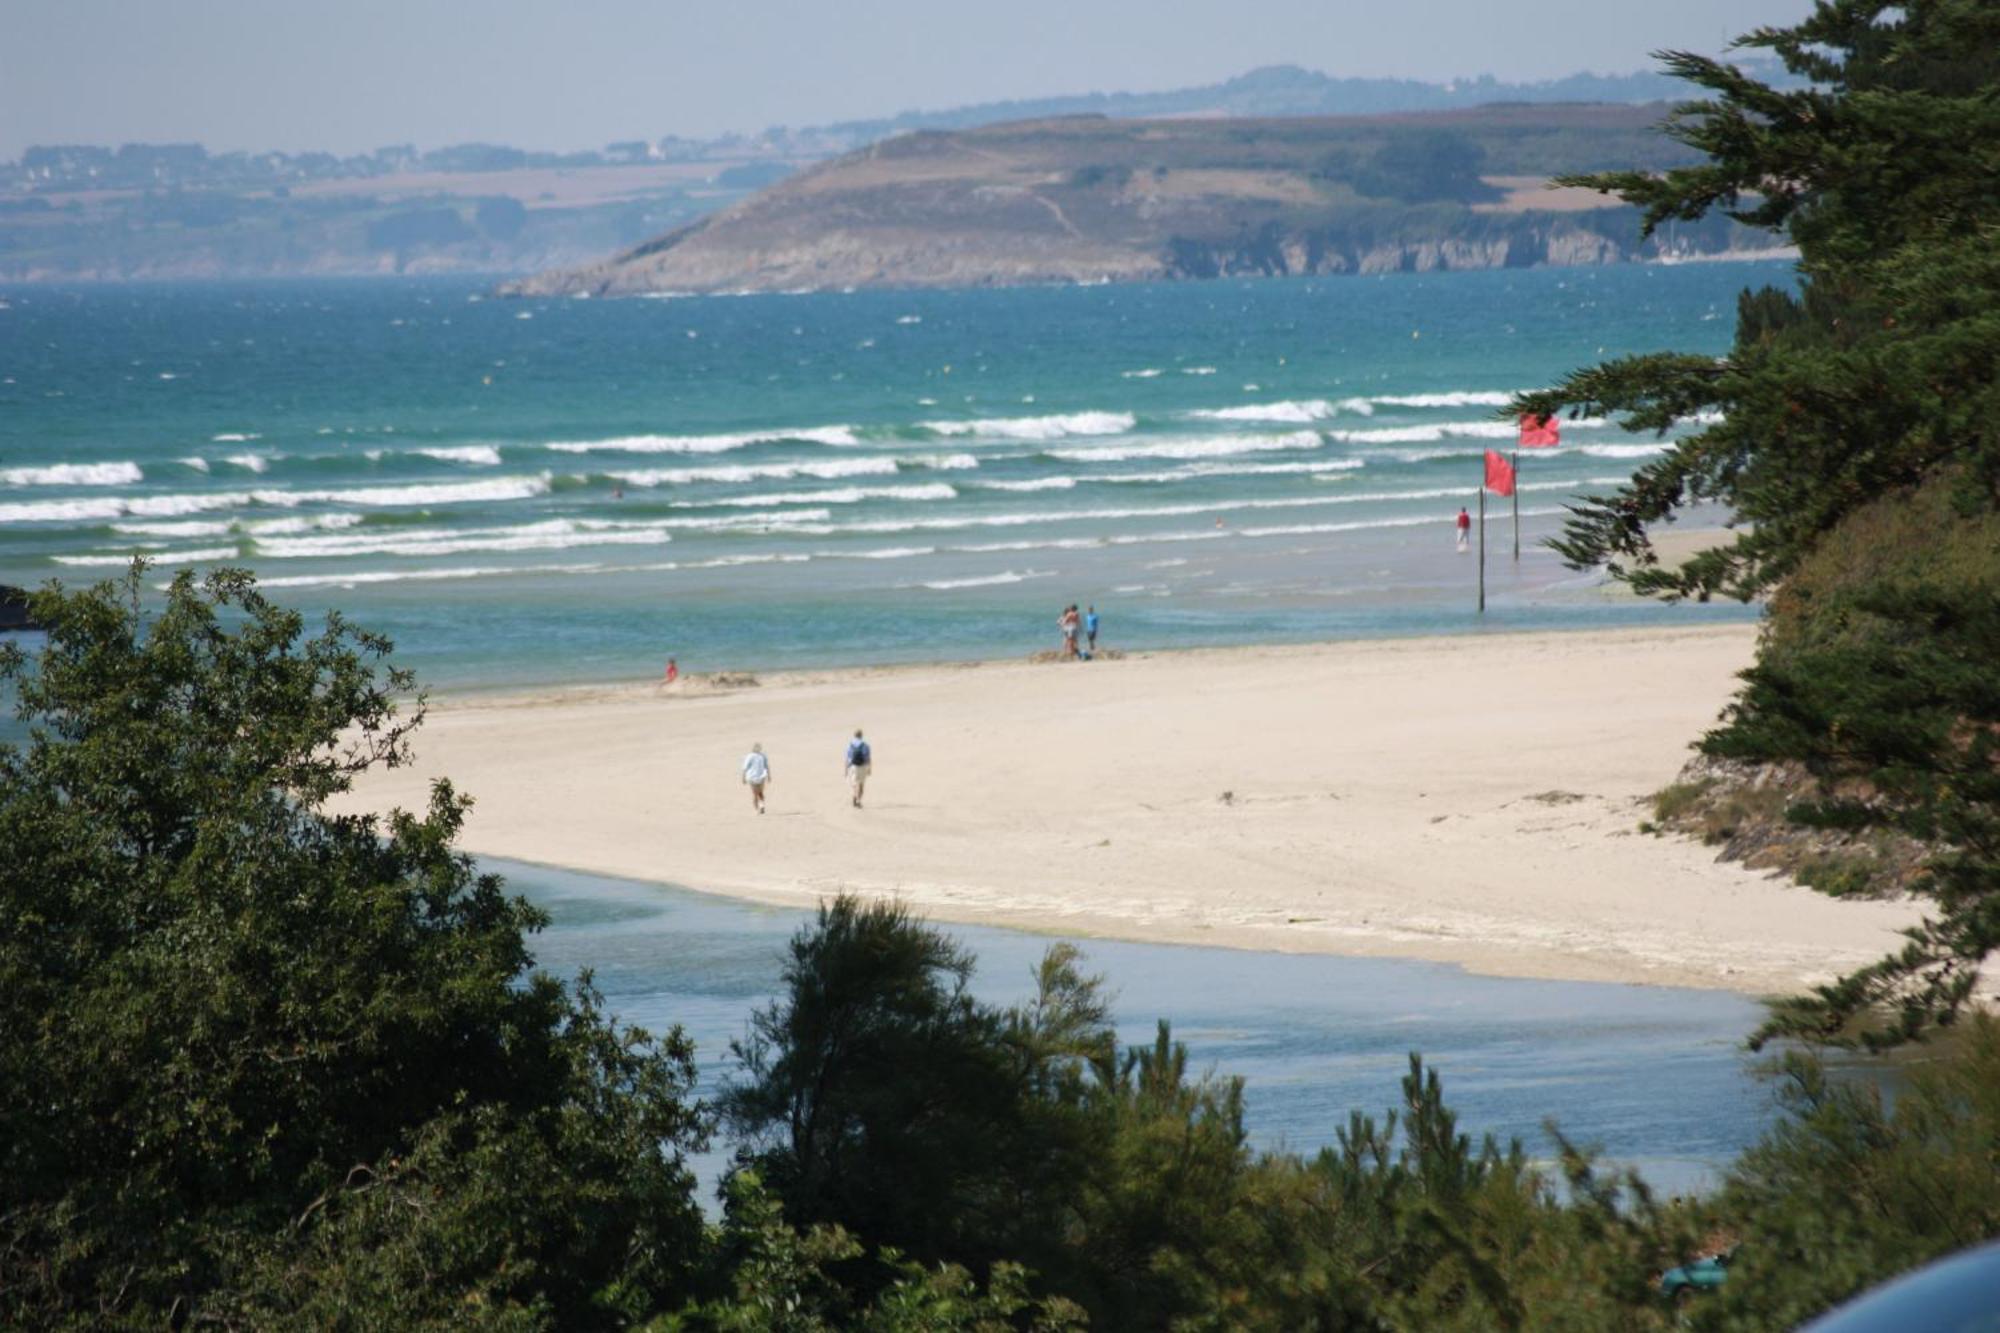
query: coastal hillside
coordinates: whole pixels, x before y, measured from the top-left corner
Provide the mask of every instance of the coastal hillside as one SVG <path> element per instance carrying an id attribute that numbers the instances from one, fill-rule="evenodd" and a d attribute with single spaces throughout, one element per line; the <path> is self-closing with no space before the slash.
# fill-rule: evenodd
<path id="1" fill-rule="evenodd" d="M 597 264 L 545 273 L 502 289 L 516 295 L 587 295 L 892 287 L 946 287 L 1196 278 L 1230 275 L 1343 274 L 1605 263 L 1640 257 L 1716 253 L 1740 243 L 1739 229 L 1719 218 L 1641 243 L 1635 211 L 1588 191 L 1549 188 L 1549 178 L 1565 172 L 1672 168 L 1692 161 L 1688 150 L 1658 132 L 1664 105 L 1521 105 L 1376 117 L 1126 120 L 1079 116 L 898 136 L 804 171 L 721 211 Z"/>

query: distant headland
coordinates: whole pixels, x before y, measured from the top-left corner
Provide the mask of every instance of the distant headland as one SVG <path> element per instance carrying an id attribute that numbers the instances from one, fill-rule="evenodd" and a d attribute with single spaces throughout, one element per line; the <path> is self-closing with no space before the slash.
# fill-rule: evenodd
<path id="1" fill-rule="evenodd" d="M 583 267 L 693 225 L 802 169 L 911 135 L 1080 116 L 1114 117 L 1135 123 L 1411 115 L 1505 105 L 1660 105 L 1677 87 L 1660 73 L 1580 74 L 1534 83 L 1484 77 L 1446 82 L 1340 77 L 1280 65 L 1204 86 L 1148 93 L 1105 92 L 904 112 L 894 116 L 697 139 L 674 135 L 629 138 L 576 152 L 537 152 L 486 142 L 424 148 L 402 143 L 360 153 L 210 150 L 196 143 L 45 144 L 0 165 L 0 283 L 470 273 L 507 276 Z M 1490 142 L 1486 172 L 1531 176 L 1564 154 L 1496 152 Z M 1751 73 L 1783 82 L 1784 71 L 1753 57 Z M 1185 176 L 1174 184 L 1174 200 L 1204 183 Z M 935 152 L 921 137 L 895 152 Z M 1621 250 L 1630 242 L 1628 227 L 1613 240 Z"/>
<path id="2" fill-rule="evenodd" d="M 504 286 L 510 295 L 617 295 L 1118 282 L 1244 275 L 1328 275 L 1583 264 L 1717 256 L 1769 241 L 1717 218 L 1641 241 L 1636 211 L 1585 190 L 1552 188 L 1549 179 L 1562 173 L 1684 165 L 1689 151 L 1659 131 L 1664 104 L 1505 104 L 1461 110 L 1355 117 L 1118 119 L 1093 114 L 899 135 L 793 175 L 720 212 L 666 232 L 601 263 L 558 269 Z"/>

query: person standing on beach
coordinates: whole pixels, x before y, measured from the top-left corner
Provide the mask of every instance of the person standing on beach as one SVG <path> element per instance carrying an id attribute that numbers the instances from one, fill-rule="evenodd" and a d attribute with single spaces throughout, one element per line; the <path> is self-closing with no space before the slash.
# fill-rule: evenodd
<path id="1" fill-rule="evenodd" d="M 1088 651 L 1094 655 L 1096 648 L 1099 626 L 1099 616 L 1092 604 L 1088 607 L 1084 622 L 1084 626 Z"/>
<path id="2" fill-rule="evenodd" d="M 862 729 L 857 728 L 852 739 L 846 747 L 844 771 L 851 787 L 851 804 L 857 808 L 861 807 L 866 783 L 872 771 L 872 753 L 870 745 L 864 738 Z"/>
<path id="3" fill-rule="evenodd" d="M 1471 518 L 1466 508 L 1462 506 L 1456 519 L 1456 536 L 1457 550 L 1462 552 L 1467 551 L 1471 526 Z"/>
<path id="4" fill-rule="evenodd" d="M 676 659 L 670 656 L 667 661 L 661 685 L 671 685 L 677 682 L 679 674 Z"/>
<path id="5" fill-rule="evenodd" d="M 1059 618 L 1059 627 L 1063 636 L 1065 658 L 1073 659 L 1078 656 L 1077 638 L 1079 626 L 1079 620 L 1075 603 L 1066 607 Z"/>
<path id="6" fill-rule="evenodd" d="M 749 786 L 754 808 L 759 815 L 765 812 L 765 789 L 771 778 L 770 765 L 760 743 L 753 743 L 749 754 L 744 758 L 742 766 L 742 781 Z"/>

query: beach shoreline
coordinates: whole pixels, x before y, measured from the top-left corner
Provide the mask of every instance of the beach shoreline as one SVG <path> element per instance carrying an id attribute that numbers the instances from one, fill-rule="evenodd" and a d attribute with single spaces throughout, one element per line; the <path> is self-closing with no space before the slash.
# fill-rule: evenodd
<path id="1" fill-rule="evenodd" d="M 898 899 L 936 921 L 993 924 L 1051 934 L 1437 961 L 1496 975 L 1695 986 L 1759 994 L 1794 990 L 1880 956 L 1919 915 L 1915 903 L 1844 902 L 1716 860 L 1710 847 L 1638 833 L 1650 793 L 1672 781 L 1692 742 L 1716 717 L 1755 646 L 1754 625 L 1662 629 L 1505 633 L 1158 652 L 1084 664 L 1009 662 L 775 673 L 735 690 L 636 685 L 438 701 L 415 741 L 415 764 L 366 776 L 340 809 L 422 808 L 432 778 L 447 776 L 475 801 L 460 842 L 469 852 L 797 907 L 843 892 Z M 878 766 L 864 810 L 848 806 L 840 750 L 855 726 L 867 728 Z M 771 815 L 756 816 L 736 773 L 753 740 L 772 756 Z"/>

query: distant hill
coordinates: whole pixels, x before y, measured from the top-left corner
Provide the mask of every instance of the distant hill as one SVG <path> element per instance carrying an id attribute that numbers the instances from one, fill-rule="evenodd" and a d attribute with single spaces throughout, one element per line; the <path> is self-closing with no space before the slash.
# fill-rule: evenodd
<path id="1" fill-rule="evenodd" d="M 1556 173 L 1626 167 L 1658 170 L 1692 160 L 1689 151 L 1657 131 L 1665 106 L 1546 104 L 1368 117 L 1138 120 L 1085 116 L 901 135 L 799 173 L 735 205 L 595 265 L 543 274 L 505 287 L 510 294 L 618 294 L 1122 281 L 1246 274 L 1324 274 L 1611 262 L 1662 251 L 1639 243 L 1636 214 L 1590 192 L 1547 188 Z M 1741 241 L 1724 221 L 1674 232 L 1663 243 L 1673 253 L 1714 253 Z"/>
<path id="2" fill-rule="evenodd" d="M 720 210 L 791 172 L 903 134 L 1087 115 L 1143 120 L 1257 119 L 1462 110 L 1484 104 L 1640 103 L 1685 92 L 1659 74 L 1577 75 L 1543 82 L 1511 83 L 1488 76 L 1446 83 L 1331 76 L 1293 66 L 1274 66 L 1206 86 L 1155 93 L 1103 93 L 984 104 L 709 139 L 636 138 L 567 153 L 533 153 L 502 145 L 473 143 L 423 150 L 404 144 L 344 158 L 324 152 L 210 153 L 199 144 L 43 145 L 0 167 L 0 281 L 478 272 L 509 274 L 579 264 Z M 1781 66 L 1744 61 L 1759 78 L 1790 83 Z"/>
<path id="3" fill-rule="evenodd" d="M 1488 75 L 1442 83 L 1402 79 L 1336 77 L 1292 65 L 1262 67 L 1216 84 L 1152 93 L 1098 93 L 987 103 L 933 111 L 910 111 L 891 117 L 834 123 L 809 132 L 860 146 L 902 132 L 926 129 L 963 129 L 1005 122 L 1093 114 L 1123 118 L 1340 116 L 1467 108 L 1496 103 L 1653 103 L 1685 98 L 1688 86 L 1662 74 L 1648 72 L 1608 75 L 1578 73 L 1547 81 L 1507 82 Z M 1749 73 L 1774 86 L 1794 86 L 1797 82 L 1775 59 L 1753 58 L 1736 62 Z"/>

